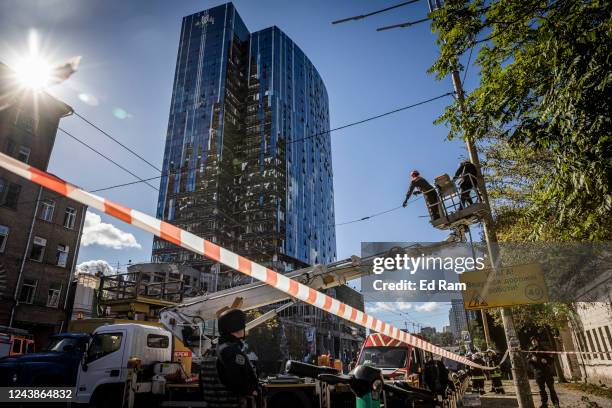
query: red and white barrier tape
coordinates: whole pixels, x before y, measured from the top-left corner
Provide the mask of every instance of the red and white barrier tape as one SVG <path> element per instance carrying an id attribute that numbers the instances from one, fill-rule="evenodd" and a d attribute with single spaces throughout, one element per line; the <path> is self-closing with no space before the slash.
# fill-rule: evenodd
<path id="1" fill-rule="evenodd" d="M 524 350 L 520 350 L 521 353 L 534 354 L 573 354 L 577 355 L 582 354 L 612 354 L 612 351 L 593 351 L 589 352 L 571 351 L 538 351 Z"/>
<path id="2" fill-rule="evenodd" d="M 493 368 L 476 364 L 464 357 L 450 352 L 403 331 L 389 324 L 285 276 L 168 223 L 138 211 L 85 191 L 50 174 L 35 168 L 0 152 L 0 167 L 44 187 L 151 233 L 178 246 L 192 251 L 265 283 L 295 298 L 342 318 L 428 352 L 474 367 L 489 369 Z"/>

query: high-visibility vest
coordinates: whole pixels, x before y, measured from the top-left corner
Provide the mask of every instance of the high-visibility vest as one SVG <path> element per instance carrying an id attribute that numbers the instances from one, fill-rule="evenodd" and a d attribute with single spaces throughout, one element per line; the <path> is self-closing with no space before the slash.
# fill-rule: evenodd
<path id="1" fill-rule="evenodd" d="M 501 377 L 502 375 L 501 371 L 499 366 L 496 366 L 494 370 L 492 370 L 491 375 L 492 379 L 493 378 Z"/>

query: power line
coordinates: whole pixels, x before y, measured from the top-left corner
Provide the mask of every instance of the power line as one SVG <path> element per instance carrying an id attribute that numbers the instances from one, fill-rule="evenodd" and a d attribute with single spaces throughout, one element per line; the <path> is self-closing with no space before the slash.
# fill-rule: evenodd
<path id="1" fill-rule="evenodd" d="M 89 190 L 90 193 L 100 192 L 122 187 L 133 185 L 145 182 L 154 180 L 159 179 L 163 177 L 163 173 L 162 175 L 152 177 L 141 180 L 125 183 L 113 185 L 106 187 L 93 190 Z"/>
<path id="2" fill-rule="evenodd" d="M 353 220 L 335 224 L 336 227 L 339 226 L 347 225 L 351 224 L 368 220 L 388 213 L 393 212 L 402 208 L 404 207 L 402 206 L 397 206 L 386 210 Z M 408 204 L 410 204 L 420 199 L 421 197 L 420 195 L 413 199 L 414 200 L 408 202 Z"/>
<path id="3" fill-rule="evenodd" d="M 122 147 L 157 171 L 161 172 L 163 171 L 133 150 L 118 140 L 83 116 L 77 112 L 73 114 L 96 129 L 104 135 Z"/>
<path id="4" fill-rule="evenodd" d="M 470 49 L 470 50 L 467 63 L 466 66 L 462 83 L 465 84 L 466 79 L 470 65 L 472 57 L 472 55 L 475 45 L 473 45 Z"/>
<path id="5" fill-rule="evenodd" d="M 99 155 L 126 172 L 133 176 L 153 189 L 159 192 L 159 190 L 155 187 L 134 173 L 104 154 L 94 148 L 85 142 L 70 133 L 59 126 L 58 129 L 76 141 L 89 149 Z"/>
<path id="6" fill-rule="evenodd" d="M 338 24 L 346 22 L 355 20 L 359 20 L 378 14 L 391 10 L 411 4 L 421 0 L 409 0 L 411 1 L 406 1 L 393 6 L 392 6 L 379 10 L 365 14 L 351 17 L 345 18 L 338 20 L 332 22 L 332 24 Z"/>
<path id="7" fill-rule="evenodd" d="M 357 219 L 350 221 L 335 224 L 335 226 L 341 226 L 368 220 L 377 216 L 392 212 L 402 208 L 402 206 L 398 206 L 384 211 L 367 216 Z"/>
<path id="8" fill-rule="evenodd" d="M 396 28 L 405 28 L 431 20 L 430 18 L 425 18 L 413 21 L 412 21 L 386 26 L 380 27 L 375 30 L 378 31 L 378 32 Z"/>
<path id="9" fill-rule="evenodd" d="M 78 113 L 74 113 L 80 118 L 91 126 L 146 163 L 153 168 L 161 173 L 161 175 L 145 179 L 143 179 L 110 158 L 68 132 L 61 128 L 57 128 L 75 140 L 138 179 L 137 181 L 123 183 L 93 190 L 89 192 L 98 192 L 105 191 L 121 187 L 144 183 L 155 190 L 159 192 L 159 190 L 147 182 L 172 174 L 170 173 L 165 173 L 140 155 L 114 138 L 108 133 Z M 293 143 L 305 140 L 364 123 L 425 104 L 448 96 L 452 96 L 454 92 L 448 92 L 438 96 L 380 114 L 347 124 L 322 132 L 316 133 L 306 137 L 290 141 L 286 144 Z M 333 225 L 336 227 L 365 221 L 401 209 L 402 205 L 353 220 Z M 418 197 L 411 202 L 417 201 Z"/>
<path id="10" fill-rule="evenodd" d="M 447 96 L 452 96 L 454 92 L 447 92 L 447 93 L 422 101 L 396 109 L 377 115 L 357 121 L 346 124 L 323 132 L 316 133 L 306 137 L 290 141 L 287 143 L 294 143 L 333 132 L 364 123 L 412 108 L 440 99 Z M 143 179 L 131 172 L 79 139 L 60 128 L 60 130 L 98 154 L 115 164 L 139 180 L 115 185 L 90 191 L 91 192 L 99 192 L 121 187 L 133 185 L 157 179 L 171 174 L 170 172 L 165 173 L 161 170 L 121 143 L 117 141 L 118 144 L 146 162 L 162 174 L 159 176 Z M 109 134 L 80 115 L 75 114 L 99 131 L 115 140 Z M 146 183 L 157 191 L 158 189 Z M 372 215 L 377 217 L 378 214 Z"/>
<path id="11" fill-rule="evenodd" d="M 294 143 L 340 130 L 367 122 L 409 109 L 449 96 L 453 95 L 453 92 L 448 92 L 441 95 L 409 105 L 386 112 L 381 114 L 366 118 L 365 119 L 350 123 L 325 131 L 317 133 L 301 138 L 288 141 L 287 144 Z"/>

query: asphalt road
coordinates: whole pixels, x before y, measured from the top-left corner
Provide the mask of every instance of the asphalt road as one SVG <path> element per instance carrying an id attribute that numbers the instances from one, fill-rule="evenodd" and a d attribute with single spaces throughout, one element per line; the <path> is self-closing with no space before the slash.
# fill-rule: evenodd
<path id="1" fill-rule="evenodd" d="M 561 408 L 606 408 L 612 406 L 612 400 L 590 394 L 567 388 L 559 384 L 555 384 L 555 389 L 559 397 Z M 518 407 L 515 389 L 511 381 L 504 381 L 505 395 L 497 395 L 493 393 L 488 393 L 480 397 L 482 408 L 505 408 Z M 536 408 L 540 406 L 541 402 L 537 384 L 532 380 L 530 384 L 535 405 Z M 490 382 L 486 382 L 486 389 L 490 390 Z M 549 397 L 548 407 L 553 407 Z"/>

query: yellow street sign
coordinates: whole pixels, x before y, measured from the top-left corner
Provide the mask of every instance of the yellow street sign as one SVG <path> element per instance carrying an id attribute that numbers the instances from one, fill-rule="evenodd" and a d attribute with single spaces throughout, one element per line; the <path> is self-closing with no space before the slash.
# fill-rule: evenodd
<path id="1" fill-rule="evenodd" d="M 459 274 L 460 283 L 465 283 L 466 287 L 463 296 L 465 309 L 470 310 L 518 305 L 543 303 L 548 301 L 548 295 L 540 263 L 529 264 L 498 268 L 494 274 L 491 268 Z"/>

